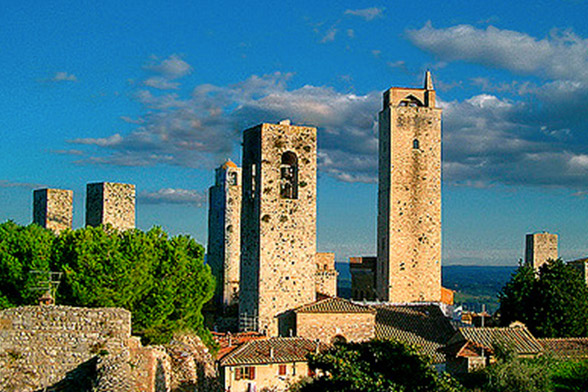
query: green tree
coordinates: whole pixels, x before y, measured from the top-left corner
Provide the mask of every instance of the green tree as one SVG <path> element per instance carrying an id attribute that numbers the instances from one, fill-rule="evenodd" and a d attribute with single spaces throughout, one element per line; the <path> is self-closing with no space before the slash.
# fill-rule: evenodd
<path id="1" fill-rule="evenodd" d="M 542 358 L 534 359 L 523 359 L 518 357 L 513 349 L 504 345 L 497 344 L 494 351 L 497 359 L 498 360 L 483 370 L 486 380 L 484 391 L 491 392 L 548 392 L 553 390 L 550 375 L 551 377 L 550 367 L 547 359 Z"/>
<path id="2" fill-rule="evenodd" d="M 536 274 L 532 267 L 524 265 L 519 267 L 511 279 L 505 286 L 499 295 L 501 324 L 506 325 L 514 321 L 520 321 L 526 324 L 535 335 L 541 337 L 575 337 L 588 336 L 588 287 L 578 271 L 567 265 L 561 259 L 545 263 Z"/>
<path id="3" fill-rule="evenodd" d="M 60 271 L 64 273 L 57 295 L 58 303 L 76 306 L 99 307 L 122 307 L 132 312 L 133 333 L 143 337 L 146 342 L 162 343 L 170 339 L 173 333 L 179 331 L 196 331 L 206 342 L 211 343 L 211 335 L 203 325 L 202 306 L 213 297 L 215 283 L 209 268 L 204 263 L 204 249 L 188 236 L 169 237 L 164 231 L 157 227 L 145 232 L 139 230 L 117 231 L 110 228 L 92 227 L 63 231 L 58 237 L 50 231 L 35 225 L 23 227 L 9 221 L 0 225 L 0 308 L 23 305 L 35 304 L 40 292 L 30 290 L 44 277 L 28 273 L 33 270 L 48 271 Z"/>
<path id="4" fill-rule="evenodd" d="M 214 281 L 209 268 L 204 263 L 204 249 L 188 236 L 169 237 L 164 231 L 156 227 L 147 232 L 132 230 L 120 232 L 99 227 L 74 230 L 59 237 L 56 242 L 56 266 L 66 274 L 58 299 L 64 303 L 80 306 L 103 307 L 122 307 L 131 311 L 133 315 L 133 332 L 151 343 L 162 343 L 169 340 L 174 332 L 185 330 L 198 332 L 204 339 L 210 341 L 209 333 L 203 326 L 202 306 L 213 297 Z"/>
<path id="5" fill-rule="evenodd" d="M 326 352 L 312 355 L 309 359 L 309 367 L 317 370 L 318 376 L 295 385 L 292 389 L 297 392 L 336 392 L 373 392 L 388 391 L 392 392 L 407 391 L 425 392 L 431 391 L 440 392 L 461 391 L 462 387 L 457 382 L 447 375 L 439 375 L 426 358 L 417 353 L 415 349 L 398 342 L 394 342 L 386 340 L 375 340 L 362 343 L 336 343 L 334 348 Z"/>
<path id="6" fill-rule="evenodd" d="M 31 274 L 30 271 L 49 271 L 53 243 L 56 236 L 50 231 L 33 224 L 25 227 L 18 225 L 11 221 L 7 222 L 0 224 L 0 283 L 0 308 L 22 305 L 34 304 L 41 293 L 33 289 L 43 277 L 39 275 Z"/>

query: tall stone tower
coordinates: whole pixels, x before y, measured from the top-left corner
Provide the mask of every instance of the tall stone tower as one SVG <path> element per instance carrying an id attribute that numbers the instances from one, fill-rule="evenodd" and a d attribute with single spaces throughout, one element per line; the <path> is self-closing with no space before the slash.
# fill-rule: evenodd
<path id="1" fill-rule="evenodd" d="M 215 185 L 209 188 L 208 254 L 207 262 L 210 266 L 217 281 L 217 301 L 224 306 L 236 304 L 238 299 L 240 272 L 240 249 L 241 243 L 240 239 L 241 205 L 241 169 L 229 159 L 223 165 L 216 169 Z"/>
<path id="2" fill-rule="evenodd" d="M 379 164 L 377 265 L 376 270 L 376 291 L 379 299 L 392 302 L 436 301 L 441 300 L 441 109 L 435 106 L 435 94 L 430 73 L 426 72 L 424 89 L 402 88 L 392 88 L 384 93 L 383 108 L 379 115 Z"/>
<path id="3" fill-rule="evenodd" d="M 119 230 L 135 229 L 135 186 L 131 184 L 126 184 L 106 182 L 87 184 L 86 199 L 86 226 L 96 226 L 109 224 L 113 227 Z"/>
<path id="4" fill-rule="evenodd" d="M 57 233 L 63 230 L 72 228 L 73 204 L 73 194 L 72 190 L 53 189 L 46 188 L 33 191 L 33 222 L 45 228 L 52 230 Z"/>
<path id="5" fill-rule="evenodd" d="M 278 332 L 277 315 L 315 300 L 316 206 L 316 129 L 311 127 L 291 126 L 287 120 L 277 124 L 262 124 L 244 131 L 243 155 L 242 226 L 240 297 L 239 308 L 241 330 L 256 330 L 275 336 Z"/>
<path id="6" fill-rule="evenodd" d="M 549 260 L 556 260 L 558 257 L 558 238 L 557 234 L 551 234 L 545 231 L 540 233 L 528 234 L 526 236 L 525 259 L 525 263 L 533 266 L 536 271 Z"/>

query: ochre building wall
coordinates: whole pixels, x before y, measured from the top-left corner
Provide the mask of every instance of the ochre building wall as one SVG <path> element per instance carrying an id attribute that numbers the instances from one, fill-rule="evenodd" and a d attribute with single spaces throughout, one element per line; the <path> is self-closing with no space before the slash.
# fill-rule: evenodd
<path id="1" fill-rule="evenodd" d="M 335 337 L 343 337 L 348 341 L 360 342 L 369 340 L 374 338 L 375 330 L 375 313 L 296 313 L 296 336 L 311 339 L 320 339 L 321 342 L 332 343 Z"/>
<path id="2" fill-rule="evenodd" d="M 229 366 L 225 367 L 221 370 L 221 374 L 224 384 L 224 390 L 234 392 L 249 392 L 254 389 L 250 389 L 249 384 L 255 384 L 257 391 L 261 391 L 265 388 L 272 391 L 286 391 L 290 385 L 304 377 L 308 376 L 308 366 L 307 362 L 291 362 L 286 364 L 286 375 L 279 375 L 279 364 L 249 365 L 250 366 L 255 366 L 255 379 L 251 380 L 242 379 L 237 381 L 235 378 L 235 369 L 240 366 Z"/>

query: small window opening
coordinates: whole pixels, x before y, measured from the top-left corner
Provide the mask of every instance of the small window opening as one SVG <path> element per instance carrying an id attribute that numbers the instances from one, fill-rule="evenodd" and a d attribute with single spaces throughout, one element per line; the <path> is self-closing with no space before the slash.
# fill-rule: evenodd
<path id="1" fill-rule="evenodd" d="M 419 149 L 420 147 L 419 141 L 418 139 L 414 139 L 413 142 L 413 149 Z"/>
<path id="2" fill-rule="evenodd" d="M 401 101 L 400 100 L 399 106 L 404 107 L 419 107 L 424 106 L 419 99 L 411 95 L 410 95 Z"/>
<path id="3" fill-rule="evenodd" d="M 282 198 L 289 199 L 298 199 L 298 160 L 296 154 L 290 151 L 286 151 L 281 157 L 280 176 L 280 194 Z"/>
<path id="4" fill-rule="evenodd" d="M 235 172 L 230 172 L 228 176 L 228 181 L 229 185 L 238 185 L 237 173 Z"/>
<path id="5" fill-rule="evenodd" d="M 256 188 L 257 184 L 256 183 L 256 166 L 257 165 L 253 164 L 251 166 L 251 185 L 250 194 L 251 198 L 255 198 Z"/>

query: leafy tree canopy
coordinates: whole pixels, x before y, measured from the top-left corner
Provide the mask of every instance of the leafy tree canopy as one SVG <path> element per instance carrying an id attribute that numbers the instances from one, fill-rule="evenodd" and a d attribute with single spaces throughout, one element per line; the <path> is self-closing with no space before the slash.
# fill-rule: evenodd
<path id="1" fill-rule="evenodd" d="M 203 263 L 204 249 L 188 236 L 169 237 L 164 231 L 157 227 L 145 232 L 138 230 L 119 231 L 92 227 L 63 232 L 57 236 L 50 231 L 35 225 L 22 227 L 11 222 L 0 224 L 0 277 L 3 283 L 0 287 L 0 307 L 34 304 L 40 293 L 29 290 L 36 278 L 28 272 L 32 270 L 59 271 L 64 273 L 57 295 L 57 303 L 77 306 L 100 307 L 123 307 L 133 313 L 133 333 L 142 336 L 147 342 L 160 343 L 167 341 L 174 332 L 182 330 L 196 331 L 207 340 L 211 338 L 203 325 L 202 306 L 211 299 L 214 289 L 214 281 L 209 268 Z"/>
<path id="2" fill-rule="evenodd" d="M 526 324 L 537 337 L 588 337 L 588 287 L 581 275 L 577 270 L 558 259 L 544 264 L 536 274 L 532 266 L 526 265 L 521 265 L 499 294 L 501 324 L 507 325 L 514 321 L 520 321 Z"/>
<path id="3" fill-rule="evenodd" d="M 398 342 L 386 340 L 376 340 L 362 343 L 336 343 L 333 349 L 323 353 L 311 355 L 309 361 L 309 367 L 316 370 L 318 376 L 295 385 L 293 390 L 297 392 L 360 392 L 373 392 L 388 391 L 392 392 L 409 391 L 423 392 L 427 391 L 444 392 L 462 391 L 461 386 L 454 380 L 447 375 L 439 375 L 426 358 L 418 354 L 415 349 Z"/>

